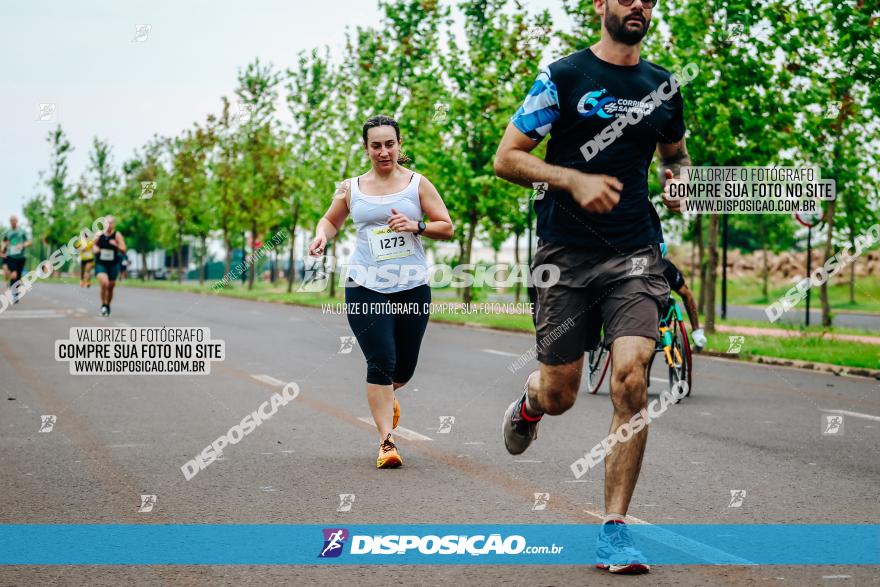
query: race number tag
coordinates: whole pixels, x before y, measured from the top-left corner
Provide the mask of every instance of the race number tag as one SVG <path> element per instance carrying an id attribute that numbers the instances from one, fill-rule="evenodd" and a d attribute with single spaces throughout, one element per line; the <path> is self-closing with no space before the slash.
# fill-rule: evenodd
<path id="1" fill-rule="evenodd" d="M 99 256 L 100 260 L 105 261 L 113 261 L 115 257 L 115 251 L 112 249 L 100 249 Z"/>
<path id="2" fill-rule="evenodd" d="M 17 244 L 15 245 L 11 245 L 9 248 L 9 254 L 12 255 L 19 255 L 22 253 L 23 249 L 23 244 Z"/>
<path id="3" fill-rule="evenodd" d="M 411 233 L 406 232 L 400 233 L 394 232 L 390 227 L 374 228 L 369 234 L 369 242 L 371 254 L 376 261 L 382 261 L 399 258 L 406 257 L 415 253 L 415 244 Z"/>

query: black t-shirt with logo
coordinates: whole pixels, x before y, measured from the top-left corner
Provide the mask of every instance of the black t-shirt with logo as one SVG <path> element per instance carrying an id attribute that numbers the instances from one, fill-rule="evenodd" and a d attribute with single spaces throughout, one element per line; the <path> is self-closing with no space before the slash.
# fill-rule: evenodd
<path id="1" fill-rule="evenodd" d="M 621 66 L 602 61 L 588 48 L 556 61 L 540 73 L 522 106 L 512 118 L 514 125 L 522 132 L 539 141 L 549 134 L 546 162 L 588 173 L 614 176 L 624 184 L 620 202 L 611 212 L 603 214 L 587 213 L 566 191 L 550 190 L 535 203 L 538 236 L 545 241 L 611 251 L 623 251 L 661 242 L 663 238 L 658 214 L 648 198 L 648 172 L 657 143 L 676 143 L 684 137 L 683 106 L 681 94 L 668 71 L 643 59 L 635 66 Z M 639 122 L 622 127 L 620 136 L 602 148 L 597 148 L 602 132 L 619 117 Z M 660 97 L 660 103 L 649 97 L 653 92 Z"/>

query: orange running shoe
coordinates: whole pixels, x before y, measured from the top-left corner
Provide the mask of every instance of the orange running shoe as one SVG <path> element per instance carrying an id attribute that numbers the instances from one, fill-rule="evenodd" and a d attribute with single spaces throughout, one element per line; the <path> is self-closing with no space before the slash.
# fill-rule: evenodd
<path id="1" fill-rule="evenodd" d="M 386 438 L 380 446 L 379 454 L 377 460 L 377 469 L 396 468 L 402 466 L 403 462 L 401 457 L 398 452 L 397 448 L 390 433 Z"/>
<path id="2" fill-rule="evenodd" d="M 393 406 L 393 419 L 392 430 L 397 428 L 400 416 L 400 407 L 397 399 L 395 396 Z"/>

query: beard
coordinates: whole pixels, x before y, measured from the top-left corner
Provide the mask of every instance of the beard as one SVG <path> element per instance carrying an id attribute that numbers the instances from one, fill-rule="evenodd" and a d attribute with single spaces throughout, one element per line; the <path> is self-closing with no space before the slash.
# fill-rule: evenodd
<path id="1" fill-rule="evenodd" d="M 639 43 L 647 33 L 650 25 L 650 20 L 645 20 L 643 24 L 638 21 L 642 28 L 637 29 L 631 28 L 626 20 L 606 11 L 605 20 L 605 25 L 612 39 L 617 42 L 631 46 Z"/>

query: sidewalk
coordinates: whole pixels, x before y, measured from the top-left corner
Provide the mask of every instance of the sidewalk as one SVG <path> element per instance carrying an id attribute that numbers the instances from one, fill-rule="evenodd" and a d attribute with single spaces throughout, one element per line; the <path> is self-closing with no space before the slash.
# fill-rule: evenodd
<path id="1" fill-rule="evenodd" d="M 737 334 L 756 336 L 767 336 L 791 338 L 804 337 L 817 337 L 820 335 L 802 333 L 797 331 L 771 328 L 766 328 L 739 326 L 717 325 L 716 330 L 720 332 L 727 332 Z M 821 334 L 821 338 L 828 340 L 842 340 L 869 344 L 880 345 L 880 337 L 863 335 L 839 334 L 834 334 L 826 332 Z"/>

